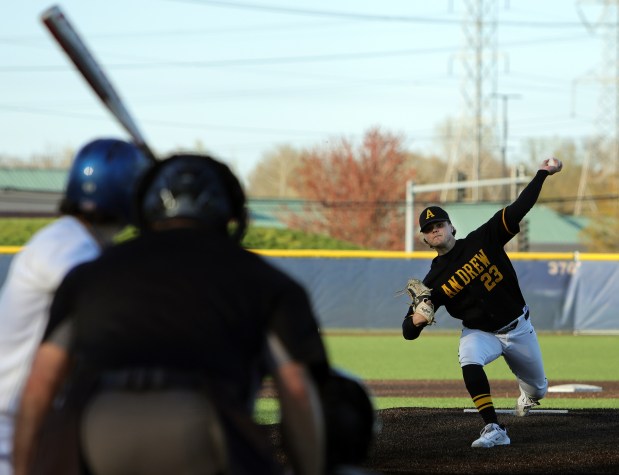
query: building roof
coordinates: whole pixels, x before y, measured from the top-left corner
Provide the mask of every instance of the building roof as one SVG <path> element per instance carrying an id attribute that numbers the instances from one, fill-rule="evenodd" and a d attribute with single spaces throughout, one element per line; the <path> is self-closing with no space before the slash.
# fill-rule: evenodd
<path id="1" fill-rule="evenodd" d="M 548 251 L 587 251 L 580 241 L 580 231 L 589 224 L 587 218 L 562 215 L 542 204 L 536 204 L 527 215 L 530 250 L 543 252 Z M 458 237 L 464 237 L 483 223 L 504 206 L 504 204 L 496 203 L 450 203 L 441 206 L 447 211 L 458 233 Z"/>
<path id="2" fill-rule="evenodd" d="M 68 169 L 49 169 L 23 168 L 19 169 L 0 167 L 0 215 L 9 216 L 29 215 L 34 216 L 55 215 L 68 173 Z M 527 215 L 530 247 L 531 251 L 586 251 L 585 247 L 581 244 L 579 234 L 589 221 L 585 218 L 561 215 L 543 204 L 537 204 Z M 279 228 L 287 228 L 282 217 L 290 212 L 300 212 L 304 209 L 306 201 L 298 199 L 249 198 L 248 203 L 252 226 Z M 484 222 L 505 205 L 498 203 L 474 203 L 464 202 L 441 205 L 449 214 L 460 238 L 465 236 Z"/>

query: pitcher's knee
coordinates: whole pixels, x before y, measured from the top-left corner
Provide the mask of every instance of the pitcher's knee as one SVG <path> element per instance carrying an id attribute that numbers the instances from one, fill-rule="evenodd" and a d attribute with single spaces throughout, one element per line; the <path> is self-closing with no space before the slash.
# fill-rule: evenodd
<path id="1" fill-rule="evenodd" d="M 546 377 L 543 382 L 537 383 L 527 383 L 523 381 L 520 381 L 520 386 L 524 393 L 528 396 L 535 399 L 540 399 L 544 398 L 547 392 L 548 386 L 548 382 Z"/>
<path id="2" fill-rule="evenodd" d="M 544 382 L 541 387 L 537 388 L 537 392 L 532 396 L 539 399 L 540 399 L 544 398 L 547 393 L 548 387 L 548 380 L 544 378 Z"/>

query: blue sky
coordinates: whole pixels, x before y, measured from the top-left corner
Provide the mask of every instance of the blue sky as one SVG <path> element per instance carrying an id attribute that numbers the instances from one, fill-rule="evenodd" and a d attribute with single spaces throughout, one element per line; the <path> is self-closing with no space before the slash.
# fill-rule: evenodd
<path id="1" fill-rule="evenodd" d="M 244 179 L 265 153 L 282 143 L 300 147 L 320 146 L 341 135 L 356 141 L 372 125 L 406 136 L 409 150 L 441 153 L 436 126 L 463 115 L 463 82 L 467 75 L 461 62 L 466 46 L 462 24 L 472 0 L 374 0 L 264 0 L 214 1 L 184 0 L 68 0 L 58 2 L 105 69 L 155 152 L 162 155 L 178 148 L 193 149 L 198 143 L 233 167 Z M 593 132 L 599 109 L 604 41 L 584 25 L 599 25 L 603 16 L 603 3 L 562 0 L 497 0 L 497 93 L 510 95 L 508 102 L 509 158 L 519 160 L 527 137 L 584 137 Z M 0 19 L 0 154 L 23 157 L 72 148 L 98 136 L 128 137 L 94 95 L 40 22 L 40 14 L 55 2 L 26 0 L 8 2 Z M 502 123 L 502 102 L 497 102 L 498 121 Z"/>

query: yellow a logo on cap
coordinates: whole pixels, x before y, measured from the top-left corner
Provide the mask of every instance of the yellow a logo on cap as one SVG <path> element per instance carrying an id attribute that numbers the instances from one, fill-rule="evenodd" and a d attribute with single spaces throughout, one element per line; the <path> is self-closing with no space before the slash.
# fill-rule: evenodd
<path id="1" fill-rule="evenodd" d="M 429 208 L 426 213 L 426 220 L 431 218 L 435 216 Z"/>

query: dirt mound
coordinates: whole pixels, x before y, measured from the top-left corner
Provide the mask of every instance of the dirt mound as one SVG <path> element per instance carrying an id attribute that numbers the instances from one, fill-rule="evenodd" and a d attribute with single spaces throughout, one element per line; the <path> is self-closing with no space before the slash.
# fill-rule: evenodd
<path id="1" fill-rule="evenodd" d="M 450 409 L 398 408 L 378 411 L 382 427 L 369 454 L 364 467 L 378 473 L 386 474 L 427 473 L 490 473 L 513 474 L 536 473 L 616 473 L 619 466 L 619 452 L 616 447 L 619 436 L 619 411 L 609 410 L 571 410 L 566 414 L 537 414 L 522 418 L 511 416 L 499 417 L 507 428 L 511 441 L 509 446 L 486 449 L 474 449 L 469 446 L 477 437 L 484 423 L 476 413 L 465 413 L 461 410 Z"/>
<path id="2" fill-rule="evenodd" d="M 619 466 L 619 452 L 616 447 L 619 436 L 619 410 L 571 410 L 566 414 L 537 414 L 522 418 L 504 415 L 500 420 L 506 425 L 511 441 L 511 445 L 486 449 L 474 449 L 469 446 L 477 438 L 483 424 L 478 415 L 454 409 L 395 408 L 377 411 L 380 427 L 365 462 L 361 467 L 366 473 L 390 475 L 440 473 L 445 474 L 549 474 L 593 474 L 616 473 Z M 281 450 L 281 439 L 278 425 L 266 426 L 280 459 L 285 464 L 285 458 Z"/>
<path id="3" fill-rule="evenodd" d="M 619 473 L 619 410 L 570 410 L 566 413 L 536 413 L 526 417 L 519 417 L 499 412 L 500 422 L 506 425 L 511 442 L 509 446 L 486 449 L 474 449 L 470 446 L 484 426 L 479 414 L 458 409 L 438 409 L 405 407 L 376 411 L 379 430 L 363 465 L 364 473 L 392 475 L 436 473 L 451 474 L 546 474 L 550 473 L 573 474 Z M 374 396 L 469 397 L 461 381 L 442 382 L 432 381 L 370 381 L 368 385 Z M 619 384 L 604 382 L 584 383 L 603 387 L 603 392 L 587 393 L 549 393 L 547 397 L 617 398 L 619 394 Z M 493 397 L 517 397 L 518 390 L 514 382 L 493 382 Z M 266 426 L 280 459 L 285 464 L 278 425 Z M 550 385 L 569 383 L 556 381 Z"/>

